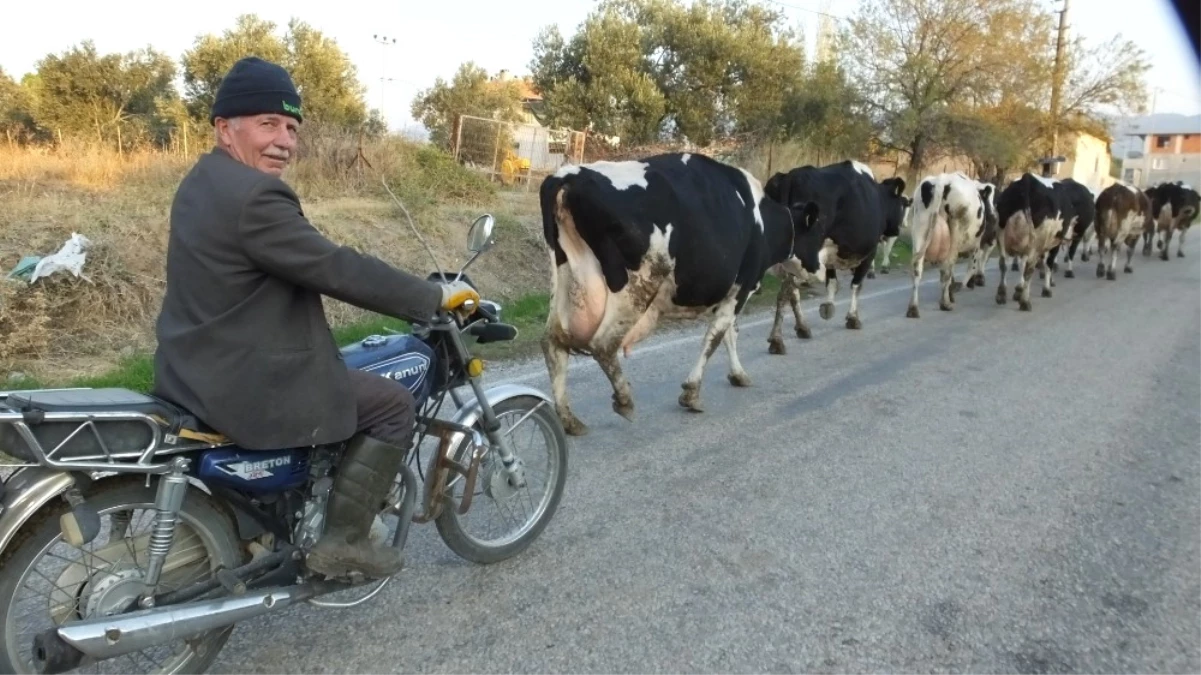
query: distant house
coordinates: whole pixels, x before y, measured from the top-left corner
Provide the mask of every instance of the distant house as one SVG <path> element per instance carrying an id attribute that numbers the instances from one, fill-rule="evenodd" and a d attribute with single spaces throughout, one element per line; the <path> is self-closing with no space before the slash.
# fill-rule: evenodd
<path id="1" fill-rule="evenodd" d="M 1194 119 L 1182 119 L 1127 126 L 1126 131 L 1129 136 L 1126 154 L 1122 166 L 1122 180 L 1140 187 L 1147 187 L 1158 183 L 1181 181 L 1193 185 L 1201 184 L 1201 125 Z"/>
<path id="2" fill-rule="evenodd" d="M 1061 179 L 1071 178 L 1091 189 L 1097 195 L 1113 181 L 1109 178 L 1112 159 L 1110 138 L 1079 131 L 1065 135 L 1063 139 L 1067 144 L 1064 148 L 1067 161 L 1059 167 L 1056 177 Z"/>
<path id="3" fill-rule="evenodd" d="M 496 82 L 517 82 L 520 89 L 523 109 L 522 114 L 522 123 L 543 127 L 541 117 L 545 110 L 543 97 L 529 77 L 517 77 L 507 70 L 502 70 L 492 79 Z"/>

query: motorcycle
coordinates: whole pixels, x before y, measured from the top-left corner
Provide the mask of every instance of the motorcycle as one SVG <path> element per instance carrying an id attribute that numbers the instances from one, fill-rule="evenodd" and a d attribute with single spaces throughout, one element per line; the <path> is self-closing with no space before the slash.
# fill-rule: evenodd
<path id="1" fill-rule="evenodd" d="M 0 646 L 0 672 L 62 673 L 83 666 L 112 666 L 119 672 L 205 672 L 217 658 L 237 623 L 305 602 L 321 607 L 352 607 L 374 598 L 392 578 L 330 580 L 307 571 L 304 556 L 322 533 L 326 501 L 343 444 L 248 452 L 169 402 L 128 389 L 35 389 L 0 393 L 0 450 L 26 463 L 0 483 L 0 616 L 4 630 Z M 517 383 L 482 387 L 483 362 L 469 353 L 467 339 L 483 344 L 515 339 L 516 327 L 503 323 L 500 304 L 483 300 L 407 334 L 374 335 L 341 348 L 346 365 L 397 380 L 413 393 L 418 412 L 414 443 L 372 528 L 371 539 L 403 550 L 411 524 L 433 522 L 443 542 L 460 557 L 479 564 L 496 563 L 521 553 L 542 533 L 558 507 L 567 477 L 567 439 L 547 394 Z M 484 502 L 496 507 L 513 530 L 491 538 L 469 530 L 464 517 Z M 494 218 L 484 214 L 468 230 L 469 259 L 456 276 L 471 283 L 463 272 L 493 244 Z M 545 442 L 544 459 L 524 447 L 518 455 L 517 437 Z M 447 420 L 437 417 L 448 394 L 456 408 Z M 435 445 L 423 472 L 420 450 L 427 439 Z M 27 588 L 35 592 L 32 602 L 20 598 Z M 531 487 L 531 478 L 542 478 L 540 491 Z M 37 626 L 39 612 L 50 624 Z"/>

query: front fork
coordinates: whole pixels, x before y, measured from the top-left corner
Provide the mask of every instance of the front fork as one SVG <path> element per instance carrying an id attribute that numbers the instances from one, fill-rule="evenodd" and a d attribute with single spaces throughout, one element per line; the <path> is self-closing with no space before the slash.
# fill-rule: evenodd
<path id="1" fill-rule="evenodd" d="M 478 377 L 467 374 L 468 380 L 481 409 L 481 422 L 486 436 L 497 451 L 507 476 L 508 483 L 514 490 L 526 487 L 526 479 L 523 462 L 512 450 L 509 435 L 502 432 L 501 425 L 488 401 Z M 449 332 L 452 340 L 462 360 L 466 361 L 470 356 L 460 332 L 452 328 Z M 463 403 L 452 388 L 452 398 L 461 409 Z"/>

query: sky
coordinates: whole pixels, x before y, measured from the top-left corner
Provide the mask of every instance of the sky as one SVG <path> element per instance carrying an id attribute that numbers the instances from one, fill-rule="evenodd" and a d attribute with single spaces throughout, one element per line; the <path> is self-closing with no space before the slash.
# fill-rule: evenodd
<path id="1" fill-rule="evenodd" d="M 366 86 L 368 106 L 381 108 L 392 130 L 424 136 L 419 123 L 412 119 L 409 108 L 415 95 L 440 77 L 449 80 L 462 62 L 472 60 L 493 74 L 504 68 L 520 75 L 528 72 L 533 40 L 541 28 L 555 23 L 565 36 L 572 34 L 595 5 L 595 0 L 379 0 L 380 12 L 363 0 L 294 0 L 287 2 L 258 0 L 177 5 L 186 21 L 165 20 L 161 0 L 123 0 L 117 12 L 114 4 L 83 0 L 55 1 L 53 27 L 48 29 L 44 6 L 33 2 L 10 3 L 3 13 L 7 29 L 0 43 L 0 67 L 16 79 L 34 70 L 36 61 L 48 53 L 59 53 L 86 39 L 92 39 L 100 52 L 128 51 L 150 45 L 177 60 L 201 33 L 219 34 L 233 25 L 237 14 L 252 13 L 277 24 L 281 35 L 290 17 L 298 17 L 335 40 L 357 67 L 360 81 Z M 1147 51 L 1153 64 L 1148 84 L 1156 89 L 1155 113 L 1201 114 L 1201 74 L 1185 34 L 1167 0 L 1072 0 L 1069 22 L 1072 33 L 1096 43 L 1120 32 Z M 776 5 L 812 41 L 820 9 L 839 16 L 850 16 L 859 0 L 764 0 Z M 1061 8 L 1062 0 L 1040 0 L 1049 9 Z M 389 46 L 380 45 L 375 36 L 387 37 Z"/>

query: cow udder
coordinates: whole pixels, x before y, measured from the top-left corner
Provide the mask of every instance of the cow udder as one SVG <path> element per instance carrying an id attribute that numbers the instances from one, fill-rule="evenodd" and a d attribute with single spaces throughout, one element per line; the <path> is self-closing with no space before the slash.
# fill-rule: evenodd
<path id="1" fill-rule="evenodd" d="M 562 324 L 573 342 L 587 344 L 596 333 L 604 317 L 608 293 L 599 260 L 579 234 L 570 211 L 564 203 L 564 193 L 560 192 L 557 199 L 556 218 L 559 233 L 558 242 L 567 259 L 567 274 L 557 274 L 555 278 L 557 286 L 554 290 L 557 301 L 556 311 Z"/>

